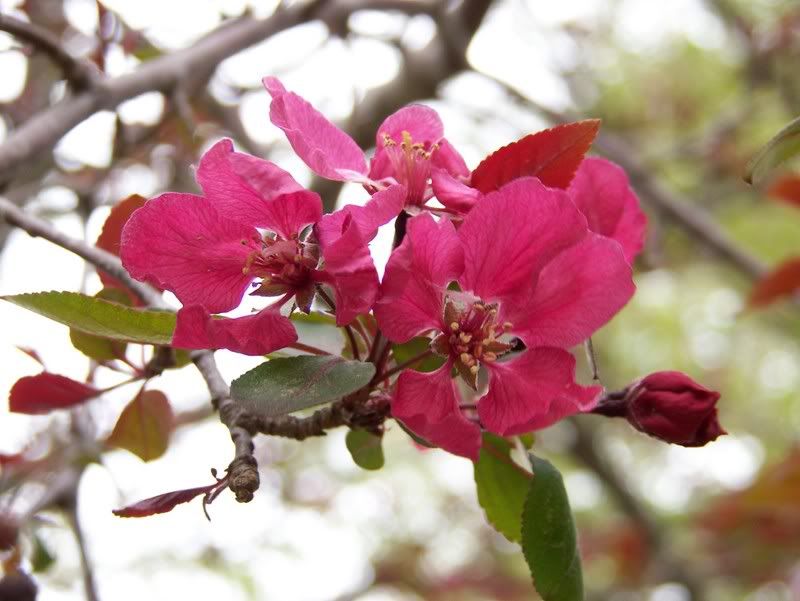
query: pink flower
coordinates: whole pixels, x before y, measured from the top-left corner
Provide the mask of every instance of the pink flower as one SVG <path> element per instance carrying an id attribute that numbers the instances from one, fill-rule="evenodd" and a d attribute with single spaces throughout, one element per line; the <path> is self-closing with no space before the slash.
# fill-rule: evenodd
<path id="1" fill-rule="evenodd" d="M 643 247 L 647 220 L 639 205 L 638 198 L 631 188 L 626 174 L 620 167 L 610 161 L 599 158 L 586 158 L 581 162 L 567 191 L 570 197 L 587 219 L 589 230 L 617 241 L 622 246 L 627 260 L 632 263 Z M 468 184 L 469 178 L 458 178 L 438 169 L 433 175 L 433 192 L 441 203 L 457 213 L 467 214 L 485 195 Z"/>
<path id="2" fill-rule="evenodd" d="M 457 177 L 469 175 L 469 171 L 463 159 L 444 137 L 442 121 L 434 110 L 420 105 L 410 105 L 399 110 L 383 121 L 376 135 L 376 152 L 368 166 L 364 153 L 352 138 L 328 120 L 309 103 L 297 94 L 287 91 L 276 77 L 265 77 L 263 82 L 272 99 L 270 110 L 270 120 L 284 131 L 295 152 L 318 175 L 333 180 L 358 182 L 366 185 L 371 192 L 384 188 L 387 184 L 398 183 L 407 189 L 406 205 L 420 207 L 432 197 L 430 179 L 433 170 L 440 170 Z"/>
<path id="3" fill-rule="evenodd" d="M 586 339 L 624 306 L 634 292 L 630 269 L 618 244 L 589 231 L 586 220 L 565 192 L 548 188 L 534 178 L 521 178 L 484 197 L 465 218 L 457 233 L 449 220 L 436 221 L 427 213 L 409 220 L 406 238 L 390 258 L 375 311 L 381 330 L 390 340 L 401 343 L 421 334 L 433 332 L 432 350 L 448 358 L 443 367 L 429 374 L 406 370 L 398 377 L 391 412 L 414 431 L 450 452 L 476 460 L 480 443 L 480 428 L 461 411 L 459 394 L 451 375 L 452 369 L 475 390 L 481 366 L 489 375 L 488 391 L 478 400 L 477 411 L 482 426 L 503 436 L 546 427 L 568 415 L 593 408 L 601 388 L 585 387 L 574 382 L 575 359 L 566 349 Z M 514 338 L 524 341 L 525 351 L 514 354 Z M 457 282 L 460 291 L 451 290 L 450 283 Z"/>
<path id="4" fill-rule="evenodd" d="M 340 219 L 339 229 L 325 227 L 324 243 L 320 245 L 309 226 L 316 226 L 322 218 L 322 206 L 318 195 L 299 186 L 290 175 L 272 163 L 233 151 L 230 140 L 221 140 L 201 158 L 196 176 L 206 196 L 168 192 L 148 202 L 133 214 L 122 233 L 121 260 L 132 276 L 173 292 L 184 305 L 179 314 L 173 345 L 184 348 L 225 348 L 247 354 L 264 354 L 297 341 L 292 323 L 278 312 L 281 306 L 293 298 L 301 310 L 308 311 L 318 283 L 329 283 L 337 296 L 337 322 L 346 323 L 360 313 L 369 311 L 377 295 L 378 279 L 366 245 L 388 210 L 401 206 L 404 190 L 397 185 L 375 196 L 369 206 L 350 209 L 358 217 L 330 215 L 328 219 Z M 258 296 L 276 296 L 280 299 L 257 314 L 235 319 L 214 319 L 211 314 L 236 309 L 250 285 L 257 280 L 258 286 L 251 294 Z M 326 259 L 325 269 L 318 269 L 321 255 Z"/>

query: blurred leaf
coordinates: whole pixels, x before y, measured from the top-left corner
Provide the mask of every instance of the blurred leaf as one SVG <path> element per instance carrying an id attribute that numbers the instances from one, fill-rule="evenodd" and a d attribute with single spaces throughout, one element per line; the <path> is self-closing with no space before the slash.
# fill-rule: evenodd
<path id="1" fill-rule="evenodd" d="M 271 359 L 234 380 L 231 386 L 231 397 L 256 415 L 271 417 L 281 415 L 336 400 L 367 385 L 375 373 L 374 364 L 357 361 L 350 361 L 334 356 L 299 356 L 286 358 Z"/>
<path id="2" fill-rule="evenodd" d="M 377 470 L 383 467 L 384 463 L 384 455 L 382 447 L 382 438 L 364 430 L 349 430 L 346 436 L 346 445 L 355 463 L 360 467 L 366 470 Z"/>
<path id="3" fill-rule="evenodd" d="M 56 558 L 54 554 L 52 553 L 38 534 L 39 533 L 34 533 L 32 537 L 33 547 L 32 553 L 30 558 L 32 570 L 35 573 L 39 573 L 47 571 L 55 562 Z"/>
<path id="4" fill-rule="evenodd" d="M 120 517 L 146 517 L 156 514 L 170 512 L 176 505 L 188 502 L 200 495 L 208 495 L 218 487 L 220 483 L 216 483 L 207 486 L 175 491 L 155 496 L 116 510 L 112 510 L 112 513 Z"/>
<path id="5" fill-rule="evenodd" d="M 122 230 L 134 211 L 143 206 L 148 201 L 144 197 L 134 194 L 117 203 L 112 209 L 104 224 L 96 243 L 96 246 L 119 257 Z M 105 287 L 127 290 L 127 286 L 102 270 L 98 269 L 98 275 Z"/>
<path id="6" fill-rule="evenodd" d="M 111 434 L 106 441 L 109 445 L 127 450 L 136 455 L 145 462 L 153 460 L 162 456 L 168 447 L 170 435 L 174 427 L 174 415 L 168 399 L 160 390 L 147 390 L 139 393 L 123 410 Z"/>
<path id="7" fill-rule="evenodd" d="M 774 168 L 786 160 L 800 153 L 800 116 L 787 125 L 774 136 L 748 164 L 744 176 L 745 181 L 752 184 L 760 184 Z"/>
<path id="8" fill-rule="evenodd" d="M 470 185 L 484 193 L 488 193 L 515 179 L 525 176 L 536 176 L 547 186 L 564 189 L 568 187 L 577 169 L 596 136 L 600 125 L 600 120 L 590 119 L 571 123 L 567 123 L 532 134 L 499 149 L 484 159 L 472 173 Z"/>
<path id="9" fill-rule="evenodd" d="M 577 545 L 575 525 L 561 474 L 548 461 L 529 454 L 534 473 L 522 515 L 522 549 L 537 591 L 544 601 L 583 601 L 583 583 L 580 557 Z"/>
<path id="10" fill-rule="evenodd" d="M 397 364 L 401 364 L 430 349 L 430 339 L 426 337 L 414 337 L 406 343 L 393 345 L 392 350 L 393 356 Z M 413 365 L 411 369 L 422 372 L 430 372 L 435 370 L 442 366 L 447 358 L 437 355 L 432 355 Z"/>
<path id="11" fill-rule="evenodd" d="M 177 316 L 171 312 L 135 309 L 115 303 L 73 292 L 54 292 L 45 292 L 3 296 L 3 300 L 10 302 L 61 323 L 86 333 L 116 340 L 145 344 L 170 345 Z"/>
<path id="12" fill-rule="evenodd" d="M 767 194 L 773 198 L 780 200 L 796 207 L 800 207 L 800 175 L 794 174 L 788 174 L 779 178 L 771 184 L 767 190 Z"/>
<path id="13" fill-rule="evenodd" d="M 9 410 L 16 413 L 33 414 L 44 414 L 53 410 L 73 407 L 99 395 L 102 391 L 88 385 L 63 376 L 47 372 L 32 376 L 27 376 L 18 380 L 11 389 L 9 396 Z"/>
<path id="14" fill-rule="evenodd" d="M 478 461 L 474 465 L 474 476 L 477 488 L 477 495 L 479 503 L 484 510 L 490 524 L 512 542 L 521 542 L 521 524 L 523 509 L 530 485 L 531 475 L 513 461 L 511 457 L 512 446 L 507 440 L 490 433 L 484 433 L 482 445 Z"/>
<path id="15" fill-rule="evenodd" d="M 757 282 L 751 292 L 748 302 L 750 308 L 763 307 L 792 294 L 800 288 L 800 257 L 795 257 L 787 260 Z"/>

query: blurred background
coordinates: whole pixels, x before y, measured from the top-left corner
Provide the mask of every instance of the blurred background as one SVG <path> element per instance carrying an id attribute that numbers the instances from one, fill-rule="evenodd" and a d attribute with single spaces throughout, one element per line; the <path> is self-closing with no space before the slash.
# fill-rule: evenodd
<path id="1" fill-rule="evenodd" d="M 743 310 L 754 280 L 768 267 L 800 252 L 800 211 L 741 181 L 745 164 L 769 138 L 800 111 L 800 6 L 791 0 L 561 0 L 335 0 L 286 6 L 252 0 L 1 0 L 0 10 L 45 29 L 68 53 L 113 78 L 124 76 L 230 27 L 264 19 L 263 33 L 184 75 L 168 90 L 154 83 L 151 90 L 91 116 L 5 181 L 2 196 L 93 244 L 112 205 L 134 192 L 149 197 L 165 190 L 195 190 L 192 167 L 204 149 L 223 136 L 232 137 L 239 149 L 274 161 L 323 194 L 327 204 L 365 201 L 362 189 L 315 181 L 268 118 L 269 99 L 259 80 L 275 74 L 369 148 L 381 119 L 407 102 L 424 102 L 441 112 L 447 136 L 473 167 L 495 148 L 563 119 L 600 116 L 604 123 L 595 150 L 627 168 L 650 220 L 648 246 L 636 267 L 637 296 L 594 341 L 603 381 L 611 390 L 653 371 L 679 368 L 720 393 L 721 422 L 730 434 L 699 450 L 664 445 L 612 420 L 587 416 L 537 434 L 536 450 L 562 468 L 578 525 L 589 599 L 629 601 L 735 600 L 779 601 L 800 599 L 800 450 L 795 446 L 800 422 L 800 315 L 795 305 L 775 305 L 759 312 Z M 196 501 L 142 521 L 113 517 L 111 509 L 166 491 L 208 484 L 210 468 L 225 469 L 233 450 L 227 430 L 208 411 L 208 390 L 192 365 L 155 380 L 182 421 L 166 454 L 146 464 L 127 451 L 109 451 L 87 466 L 84 455 L 66 452 L 78 430 L 106 437 L 135 388 L 121 388 L 68 414 L 32 417 L 1 412 L 0 453 L 11 456 L 26 448 L 34 466 L 22 473 L 7 461 L 0 474 L 0 514 L 37 514 L 24 528 L 22 550 L 43 601 L 84 599 L 84 562 L 74 532 L 78 522 L 99 600 L 206 599 L 301 601 L 521 600 L 535 598 L 521 552 L 487 525 L 476 500 L 471 463 L 436 450 L 420 451 L 398 427 L 390 427 L 385 443 L 386 467 L 375 474 L 356 467 L 345 449 L 343 429 L 305 443 L 262 437 L 256 440 L 262 483 L 253 503 L 239 505 L 226 493 L 213 504 L 209 524 Z M 19 378 L 42 370 L 19 346 L 37 350 L 48 370 L 82 380 L 91 372 L 100 386 L 120 381 L 72 347 L 68 329 L 4 302 L 0 306 L 0 398 Z M 0 33 L 0 142 L 35 115 L 79 91 L 50 56 L 9 34 Z M 99 278 L 83 261 L 42 240 L 0 224 L 0 294 L 50 290 L 99 291 Z M 54 506 L 49 492 L 65 473 L 79 476 L 76 503 Z M 228 380 L 259 362 L 221 351 L 216 355 Z M 385 263 L 391 231 L 373 244 L 376 262 Z"/>

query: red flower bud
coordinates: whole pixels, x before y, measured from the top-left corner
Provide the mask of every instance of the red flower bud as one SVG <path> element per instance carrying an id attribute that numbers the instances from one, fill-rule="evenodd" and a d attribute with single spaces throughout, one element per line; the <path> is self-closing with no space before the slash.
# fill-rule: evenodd
<path id="1" fill-rule="evenodd" d="M 702 446 L 726 433 L 718 422 L 716 404 L 720 396 L 718 392 L 705 388 L 681 372 L 665 371 L 648 375 L 625 390 L 623 395 L 611 395 L 595 409 L 596 413 L 612 416 L 624 416 L 637 429 L 649 435 L 667 442 L 689 447 Z"/>

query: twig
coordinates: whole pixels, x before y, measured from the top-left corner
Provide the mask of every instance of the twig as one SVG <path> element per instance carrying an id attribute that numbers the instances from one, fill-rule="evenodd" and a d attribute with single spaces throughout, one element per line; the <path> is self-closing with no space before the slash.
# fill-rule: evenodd
<path id="1" fill-rule="evenodd" d="M 86 540 L 78 517 L 77 494 L 75 494 L 72 499 L 67 500 L 64 507 L 65 515 L 76 541 L 78 547 L 80 558 L 82 577 L 84 585 L 85 596 L 87 601 L 99 601 L 94 573 L 93 565 L 89 554 Z"/>
<path id="2" fill-rule="evenodd" d="M 98 70 L 89 62 L 74 57 L 63 48 L 59 39 L 48 30 L 36 24 L 19 19 L 9 15 L 0 13 L 0 31 L 4 31 L 23 41 L 28 43 L 49 56 L 53 62 L 57 64 L 63 72 L 65 77 L 77 92 L 91 87 L 98 79 Z"/>

